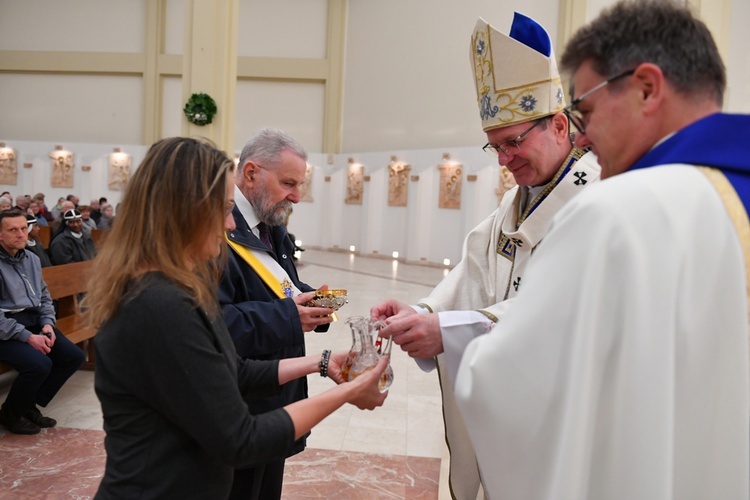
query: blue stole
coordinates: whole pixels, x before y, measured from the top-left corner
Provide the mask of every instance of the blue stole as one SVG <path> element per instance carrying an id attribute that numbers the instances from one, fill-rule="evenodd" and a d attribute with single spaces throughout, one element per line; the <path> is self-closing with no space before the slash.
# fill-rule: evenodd
<path id="1" fill-rule="evenodd" d="M 733 186 L 744 206 L 746 213 L 750 214 L 750 115 L 742 115 L 717 113 L 708 116 L 682 129 L 638 160 L 629 170 L 632 170 L 666 164 L 680 163 L 712 167 L 721 171 Z"/>

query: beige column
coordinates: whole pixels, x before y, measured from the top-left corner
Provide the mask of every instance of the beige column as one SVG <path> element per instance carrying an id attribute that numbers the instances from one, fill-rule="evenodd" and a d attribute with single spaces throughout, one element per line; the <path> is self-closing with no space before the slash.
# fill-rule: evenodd
<path id="1" fill-rule="evenodd" d="M 729 54 L 729 40 L 731 16 L 732 0 L 679 0 L 683 4 L 689 6 L 692 10 L 707 26 L 711 32 L 717 45 L 722 58 L 726 61 Z M 568 39 L 582 26 L 597 17 L 602 9 L 615 4 L 617 0 L 559 0 L 558 44 L 556 48 L 556 53 L 561 54 Z"/>
<path id="2" fill-rule="evenodd" d="M 144 55 L 145 63 L 143 72 L 142 131 L 142 138 L 143 144 L 152 144 L 161 138 L 162 97 L 161 86 L 161 77 L 158 66 L 159 56 L 163 53 L 165 25 L 165 15 L 166 9 L 165 0 L 149 0 L 147 7 L 146 46 Z"/>
<path id="3" fill-rule="evenodd" d="M 730 42 L 732 6 L 732 0 L 679 0 L 681 4 L 687 6 L 704 22 L 711 32 L 725 65 L 730 65 Z M 602 9 L 615 4 L 617 0 L 559 0 L 558 32 L 556 54 L 561 55 L 567 41 L 579 28 L 598 16 Z M 725 96 L 725 107 L 729 99 L 729 93 L 733 91 L 729 82 Z M 567 89 L 569 82 L 563 82 Z M 566 90 L 566 96 L 570 94 Z"/>
<path id="4" fill-rule="evenodd" d="M 732 0 L 686 0 L 687 4 L 693 11 L 707 26 L 711 32 L 720 54 L 726 65 L 729 60 L 729 40 L 731 29 L 731 20 Z"/>
<path id="5" fill-rule="evenodd" d="M 201 136 L 210 139 L 221 149 L 228 152 L 233 151 L 234 144 L 235 103 L 237 68 L 237 41 L 239 0 L 185 0 L 185 34 L 183 50 L 183 105 L 193 93 L 206 93 L 216 101 L 218 110 L 211 124 L 203 126 L 192 124 L 183 117 L 182 134 L 189 136 Z"/>
<path id="6" fill-rule="evenodd" d="M 587 20 L 588 4 L 586 0 L 559 0 L 558 25 L 558 31 L 557 42 L 554 46 L 554 51 L 557 57 L 561 56 L 567 41 L 579 28 L 586 24 Z"/>
<path id="7" fill-rule="evenodd" d="M 328 0 L 327 62 L 327 74 L 325 86 L 325 105 L 323 147 L 325 153 L 338 153 L 341 149 L 342 123 L 343 73 L 346 23 L 346 0 Z"/>

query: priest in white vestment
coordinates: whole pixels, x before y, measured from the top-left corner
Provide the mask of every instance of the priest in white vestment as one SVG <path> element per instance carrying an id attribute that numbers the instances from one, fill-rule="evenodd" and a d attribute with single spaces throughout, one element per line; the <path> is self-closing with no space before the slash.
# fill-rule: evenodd
<path id="1" fill-rule="evenodd" d="M 426 370 L 433 369 L 438 354 L 447 440 L 450 451 L 450 487 L 453 497 L 460 500 L 472 500 L 482 496 L 475 454 L 455 403 L 452 386 L 462 353 L 471 340 L 492 330 L 525 282 L 526 267 L 535 249 L 545 235 L 551 218 L 565 203 L 599 179 L 600 169 L 595 157 L 572 145 L 568 120 L 562 111 L 565 103 L 560 79 L 549 36 L 544 28 L 530 18 L 516 13 L 509 35 L 501 34 L 480 18 L 472 37 L 470 54 L 474 73 L 480 117 L 489 142 L 483 148 L 510 170 L 519 186 L 505 193 L 498 208 L 469 233 L 464 243 L 462 260 L 434 290 L 415 307 L 391 300 L 375 306 L 371 315 L 387 320 L 388 327 L 380 331 L 382 336 L 390 336 Z"/>
<path id="2" fill-rule="evenodd" d="M 577 129 L 576 145 L 593 148 L 601 163 L 603 181 L 582 192 L 559 212 L 524 276 L 524 285 L 507 314 L 492 332 L 471 342 L 461 361 L 455 388 L 457 401 L 474 445 L 486 490 L 491 499 L 747 499 L 750 494 L 750 368 L 748 360 L 750 257 L 750 116 L 720 114 L 725 81 L 724 67 L 709 30 L 686 9 L 669 2 L 638 1 L 618 4 L 573 36 L 561 61 L 573 74 L 573 102 L 566 110 Z"/>

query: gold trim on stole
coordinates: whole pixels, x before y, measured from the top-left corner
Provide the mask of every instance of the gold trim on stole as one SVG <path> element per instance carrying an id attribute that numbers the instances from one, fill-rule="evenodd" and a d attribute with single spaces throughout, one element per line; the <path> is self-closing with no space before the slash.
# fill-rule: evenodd
<path id="1" fill-rule="evenodd" d="M 745 263 L 747 292 L 748 298 L 748 306 L 750 312 L 750 219 L 743 203 L 740 199 L 733 186 L 722 172 L 718 169 L 707 167 L 697 167 L 710 181 L 718 192 L 725 206 L 729 216 L 734 226 L 740 241 Z"/>

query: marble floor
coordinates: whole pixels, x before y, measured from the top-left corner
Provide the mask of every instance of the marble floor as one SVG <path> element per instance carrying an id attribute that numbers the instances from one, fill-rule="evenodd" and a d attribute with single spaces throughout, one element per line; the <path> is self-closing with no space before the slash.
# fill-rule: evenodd
<path id="1" fill-rule="evenodd" d="M 288 460 L 283 498 L 288 499 L 325 498 L 358 499 L 404 498 L 413 499 L 450 498 L 447 486 L 447 450 L 444 442 L 440 392 L 436 373 L 424 373 L 401 351 L 394 347 L 392 359 L 395 378 L 384 406 L 373 411 L 361 411 L 350 405 L 343 406 L 314 429 L 306 451 Z M 92 498 L 104 468 L 102 419 L 99 404 L 93 390 L 93 372 L 79 371 L 66 384 L 44 413 L 58 420 L 58 426 L 35 436 L 10 435 L 0 427 L 0 499 L 22 499 Z M 442 268 L 407 264 L 387 259 L 362 257 L 351 254 L 308 249 L 300 256 L 299 271 L 303 280 L 313 286 L 328 284 L 330 288 L 347 288 L 350 302 L 339 311 L 339 318 L 325 334 L 308 333 L 307 341 L 308 353 L 320 352 L 324 349 L 347 350 L 351 344 L 351 333 L 344 320 L 350 316 L 368 316 L 370 307 L 389 296 L 412 304 L 425 296 L 448 272 Z M 316 376 L 309 376 L 310 394 L 325 391 L 333 382 Z M 4 400 L 14 375 L 0 375 L 0 400 Z"/>

